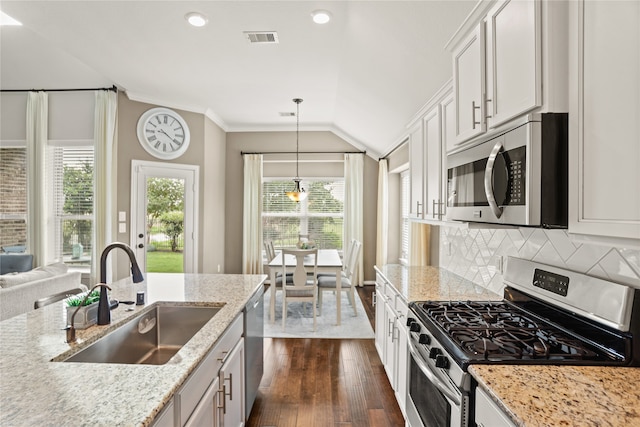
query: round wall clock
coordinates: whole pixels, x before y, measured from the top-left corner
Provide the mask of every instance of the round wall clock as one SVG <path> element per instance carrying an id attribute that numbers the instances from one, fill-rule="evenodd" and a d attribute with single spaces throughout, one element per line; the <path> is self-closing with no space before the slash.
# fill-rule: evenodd
<path id="1" fill-rule="evenodd" d="M 188 126 L 184 119 L 176 112 L 167 108 L 158 107 L 150 109 L 143 113 L 139 119 L 137 125 L 137 134 L 139 142 L 146 151 L 153 156 L 161 159 L 168 160 L 177 158 L 186 152 L 190 141 L 190 134 Z"/>

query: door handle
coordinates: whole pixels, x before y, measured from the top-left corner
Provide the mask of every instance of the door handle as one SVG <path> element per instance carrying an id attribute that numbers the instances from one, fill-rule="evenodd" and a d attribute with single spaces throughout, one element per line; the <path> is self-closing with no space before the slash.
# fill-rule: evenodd
<path id="1" fill-rule="evenodd" d="M 494 166 L 496 158 L 503 148 L 503 144 L 502 141 L 498 141 L 494 146 L 487 162 L 484 178 L 484 185 L 486 197 L 492 211 L 496 218 L 500 218 L 503 212 L 503 208 L 499 207 L 494 196 L 493 179 Z"/>

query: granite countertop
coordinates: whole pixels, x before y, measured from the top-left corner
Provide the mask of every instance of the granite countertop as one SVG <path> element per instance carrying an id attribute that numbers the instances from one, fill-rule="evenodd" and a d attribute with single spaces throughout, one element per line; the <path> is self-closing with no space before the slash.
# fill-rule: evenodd
<path id="1" fill-rule="evenodd" d="M 144 282 L 135 285 L 128 277 L 112 284 L 111 298 L 135 301 L 136 291 L 145 291 L 146 306 L 129 306 L 122 304 L 112 311 L 112 324 L 77 330 L 78 343 L 70 344 L 65 343 L 66 310 L 62 301 L 0 322 L 0 426 L 62 425 L 115 426 L 148 426 L 155 417 L 244 307 L 252 295 L 262 286 L 266 275 L 169 274 L 149 273 Z M 157 303 L 185 302 L 201 305 L 225 305 L 165 366 L 51 362 L 73 354 L 142 311 Z M 128 307 L 134 307 L 134 311 L 126 311 Z"/>
<path id="2" fill-rule="evenodd" d="M 406 302 L 417 301 L 454 301 L 463 300 L 486 301 L 500 301 L 504 297 L 444 269 L 430 266 L 404 266 L 397 264 L 388 264 L 383 266 L 375 266 L 375 270 L 381 274 L 387 281 L 393 285 Z"/>
<path id="3" fill-rule="evenodd" d="M 609 426 L 613 427 L 640 426 L 640 374 L 640 368 L 579 366 L 517 365 L 476 364 L 469 367 L 469 371 L 479 384 L 518 426 L 534 427 L 565 426 Z M 446 270 L 435 267 L 408 267 L 391 264 L 375 268 L 408 302 L 428 300 L 437 301 L 460 300 L 503 300 L 502 296 L 476 285 Z"/>
<path id="4" fill-rule="evenodd" d="M 579 366 L 509 365 L 472 365 L 468 370 L 477 380 L 480 387 L 487 391 L 496 403 L 509 415 L 516 425 L 530 427 L 566 426 L 623 427 L 640 425 L 640 368 Z"/>

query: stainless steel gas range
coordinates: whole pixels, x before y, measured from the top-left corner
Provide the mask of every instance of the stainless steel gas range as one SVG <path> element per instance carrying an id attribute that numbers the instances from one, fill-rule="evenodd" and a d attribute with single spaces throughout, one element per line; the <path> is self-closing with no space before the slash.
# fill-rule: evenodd
<path id="1" fill-rule="evenodd" d="M 506 287 L 503 301 L 433 301 L 411 302 L 408 321 L 410 358 L 407 406 L 407 421 L 411 427 L 466 427 L 474 424 L 473 380 L 467 370 L 469 364 L 527 364 L 640 366 L 640 291 L 627 286 L 562 269 L 517 258 L 509 258 L 504 277 Z"/>

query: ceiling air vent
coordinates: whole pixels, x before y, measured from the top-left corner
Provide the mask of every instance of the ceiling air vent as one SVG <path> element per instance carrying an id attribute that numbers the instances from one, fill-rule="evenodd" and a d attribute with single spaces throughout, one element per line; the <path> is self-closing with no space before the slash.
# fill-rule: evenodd
<path id="1" fill-rule="evenodd" d="M 245 31 L 244 33 L 250 43 L 255 44 L 253 43 L 258 43 L 262 44 L 267 43 L 278 43 L 278 37 L 277 32 L 273 31 L 262 31 L 258 32 L 254 31 Z"/>

